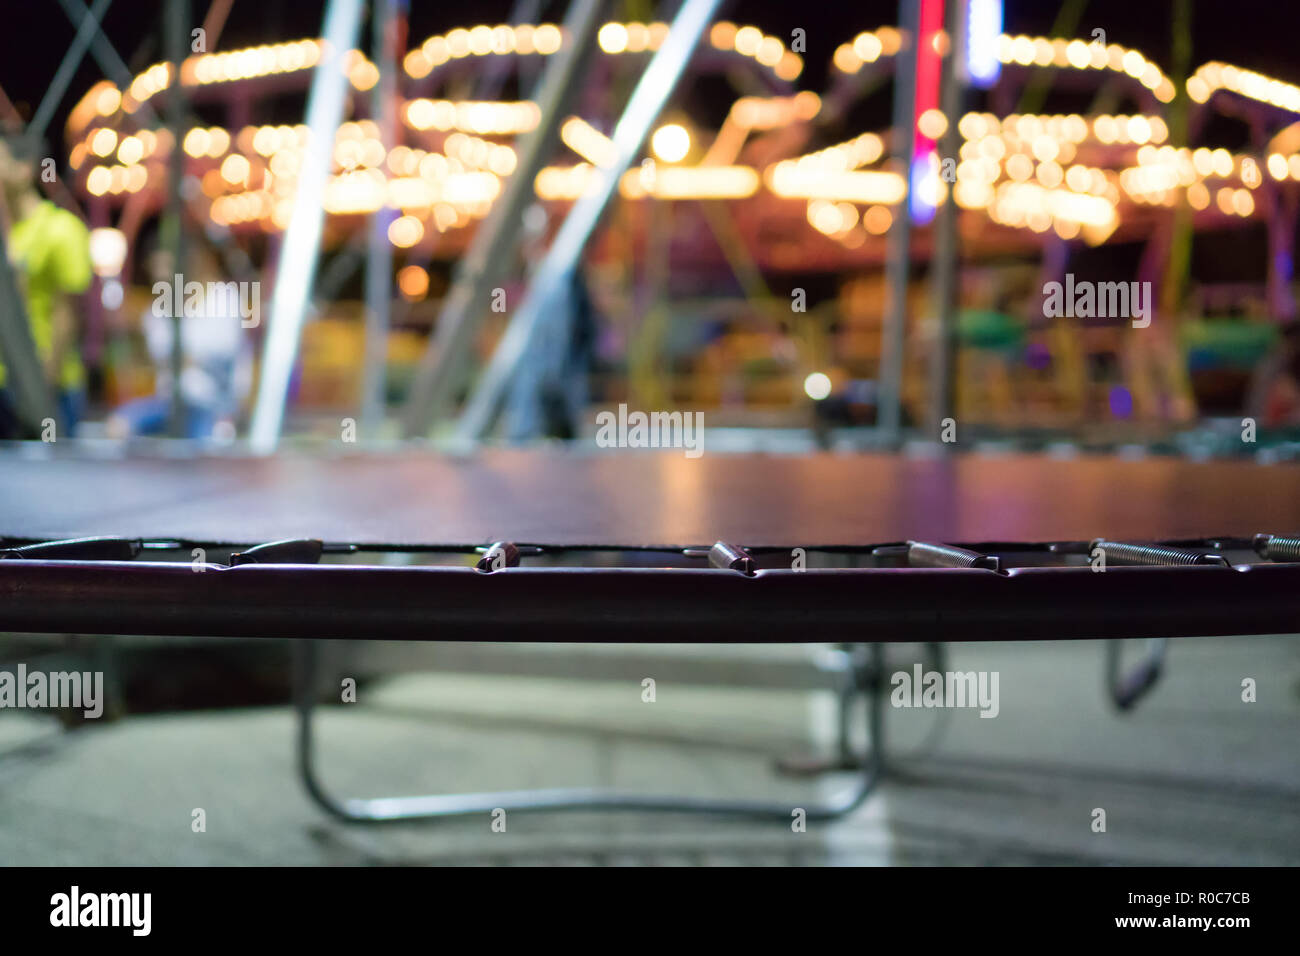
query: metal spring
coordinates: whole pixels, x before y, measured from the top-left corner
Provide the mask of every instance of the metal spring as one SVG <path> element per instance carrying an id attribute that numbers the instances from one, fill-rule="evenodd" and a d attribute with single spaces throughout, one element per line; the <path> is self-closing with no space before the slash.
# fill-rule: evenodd
<path id="1" fill-rule="evenodd" d="M 752 576 L 756 570 L 756 565 L 754 559 L 746 550 L 723 541 L 717 541 L 708 552 L 708 558 L 711 566 L 720 569 L 726 569 L 738 571 L 748 576 Z"/>
<path id="2" fill-rule="evenodd" d="M 128 561 L 135 558 L 141 547 L 141 541 L 111 536 L 102 536 L 49 541 L 9 548 L 0 548 L 0 558 L 47 560 L 105 560 Z"/>
<path id="3" fill-rule="evenodd" d="M 518 567 L 520 563 L 520 550 L 513 542 L 497 542 L 485 549 L 475 566 L 480 572 L 489 573 L 504 568 Z"/>
<path id="4" fill-rule="evenodd" d="M 317 539 L 287 539 L 262 544 L 230 554 L 230 567 L 251 564 L 318 564 L 323 551 L 323 542 Z"/>
<path id="5" fill-rule="evenodd" d="M 1179 549 L 1157 545 L 1143 545 L 1110 541 L 1099 538 L 1092 541 L 1089 550 L 1090 555 L 1099 548 L 1104 552 L 1106 562 L 1122 565 L 1159 566 L 1227 565 L 1226 559 L 1220 555 Z"/>
<path id="6" fill-rule="evenodd" d="M 908 541 L 908 562 L 915 567 L 974 568 L 998 569 L 998 557 L 983 554 L 949 545 L 914 541 Z"/>
<path id="7" fill-rule="evenodd" d="M 1300 561 L 1300 537 L 1290 537 L 1267 534 L 1257 534 L 1254 540 L 1255 551 L 1262 557 L 1272 561 Z"/>

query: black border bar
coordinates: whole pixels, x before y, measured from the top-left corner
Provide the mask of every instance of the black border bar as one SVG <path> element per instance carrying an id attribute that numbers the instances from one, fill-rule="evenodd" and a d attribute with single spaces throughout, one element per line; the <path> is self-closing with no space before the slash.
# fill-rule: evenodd
<path id="1" fill-rule="evenodd" d="M 621 642 L 878 642 L 1031 640 L 1300 634 L 1300 564 L 1170 567 L 1041 567 L 1010 570 L 927 568 L 764 570 L 750 576 L 718 569 L 533 567 L 507 568 L 489 573 L 461 566 L 382 567 L 351 565 L 192 565 L 188 563 L 0 560 L 0 630 L 22 632 L 326 639 Z"/>

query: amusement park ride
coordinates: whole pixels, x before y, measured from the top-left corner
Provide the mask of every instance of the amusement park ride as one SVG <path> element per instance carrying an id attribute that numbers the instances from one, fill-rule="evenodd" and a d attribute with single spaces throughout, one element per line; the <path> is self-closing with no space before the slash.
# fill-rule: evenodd
<path id="1" fill-rule="evenodd" d="M 1198 231 L 1267 222 L 1269 311 L 1275 321 L 1294 318 L 1290 267 L 1300 173 L 1300 86 L 1226 63 L 1206 62 L 1183 79 L 1170 76 L 1140 51 L 1105 41 L 1002 34 L 1000 23 L 962 22 L 958 39 L 983 76 L 967 75 L 968 85 L 985 87 L 983 109 L 940 109 L 938 71 L 951 42 L 939 3 L 921 2 L 910 130 L 843 130 L 852 107 L 890 82 L 906 51 L 906 32 L 887 25 L 846 38 L 834 50 L 826 90 L 801 90 L 803 38 L 770 36 L 755 26 L 712 21 L 681 65 L 697 84 L 720 78 L 741 94 L 717 118 L 687 96 L 665 116 L 617 180 L 617 219 L 596 241 L 597 256 L 651 255 L 655 199 L 680 211 L 660 269 L 730 268 L 750 299 L 769 298 L 763 272 L 843 274 L 889 261 L 891 234 L 913 261 L 932 261 L 942 228 L 895 229 L 901 208 L 910 203 L 908 224 L 922 227 L 952 198 L 962 259 L 969 264 L 1015 255 L 1040 260 L 1041 283 L 1064 279 L 1073 248 L 1111 243 L 1145 242 L 1136 279 L 1161 283 L 1180 221 Z M 672 35 L 667 23 L 609 22 L 596 26 L 588 58 L 570 68 L 570 94 L 541 102 L 544 63 L 575 51 L 574 24 L 466 25 L 403 49 L 399 30 L 370 57 L 352 48 L 337 59 L 347 80 L 319 197 L 324 245 L 365 242 L 371 218 L 407 266 L 398 273 L 399 288 L 411 298 L 427 290 L 429 258 L 460 259 L 495 205 L 537 202 L 559 219 L 595 190 L 616 152 L 612 137 L 628 89 Z M 293 219 L 313 133 L 306 123 L 255 123 L 254 116 L 301 112 L 302 95 L 331 46 L 325 37 L 189 55 L 178 75 L 188 106 L 225 120 L 168 128 L 155 110 L 174 80 L 172 65 L 159 62 L 118 85 L 104 79 L 84 95 L 67 120 L 68 160 L 93 226 L 120 231 L 126 252 L 113 265 L 130 276 L 130 251 L 143 223 L 167 207 L 170 156 L 181 150 L 184 173 L 196 186 L 186 201 L 210 240 L 238 251 L 225 262 L 252 266 L 240 249 L 267 235 L 270 264 Z M 1081 113 L 1017 112 L 1027 88 L 1049 76 L 1056 92 L 1112 110 Z M 1246 152 L 1190 146 L 1214 113 L 1238 117 L 1252 134 Z M 380 58 L 401 57 L 394 83 L 381 84 Z M 511 178 L 525 178 L 526 188 L 508 196 Z"/>

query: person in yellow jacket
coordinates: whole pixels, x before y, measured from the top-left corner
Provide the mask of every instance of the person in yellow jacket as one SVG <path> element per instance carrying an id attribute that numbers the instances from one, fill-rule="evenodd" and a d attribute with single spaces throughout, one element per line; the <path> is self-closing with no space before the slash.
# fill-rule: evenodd
<path id="1" fill-rule="evenodd" d="M 0 140 L 0 182 L 11 227 L 5 241 L 8 255 L 23 293 L 32 336 L 47 380 L 57 394 L 64 427 L 71 433 L 80 417 L 85 387 L 85 372 L 80 353 L 73 297 L 87 289 L 92 279 L 88 229 L 76 215 L 40 197 L 33 183 L 34 165 Z M 9 375 L 0 356 L 0 405 L 9 404 L 4 395 Z"/>

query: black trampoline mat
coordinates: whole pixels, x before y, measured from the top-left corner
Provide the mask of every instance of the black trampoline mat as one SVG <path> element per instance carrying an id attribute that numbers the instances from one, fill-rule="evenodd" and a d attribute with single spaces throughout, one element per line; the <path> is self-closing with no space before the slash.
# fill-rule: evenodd
<path id="1" fill-rule="evenodd" d="M 1161 539 L 1300 532 L 1300 468 L 1288 465 L 1081 456 L 1070 460 L 1031 455 L 913 458 L 878 454 L 785 456 L 708 454 L 689 460 L 680 451 L 587 455 L 557 450 L 487 450 L 467 458 L 409 451 L 325 458 L 292 453 L 270 458 L 77 458 L 60 448 L 46 457 L 0 453 L 0 536 L 30 539 L 99 535 L 247 544 L 299 536 L 366 545 L 473 545 L 499 540 L 560 545 L 685 546 L 724 540 L 744 546 L 856 545 L 912 538 L 956 542 L 1073 540 L 1095 538 Z"/>

